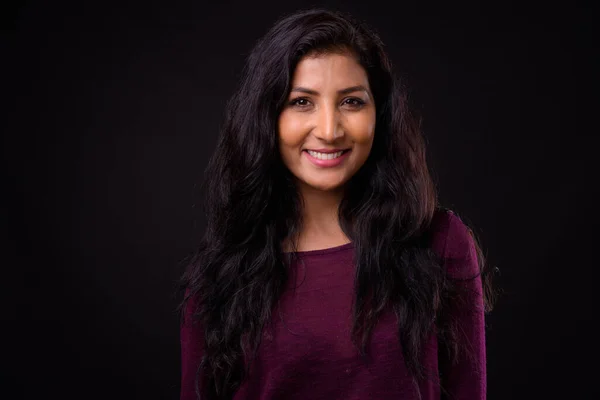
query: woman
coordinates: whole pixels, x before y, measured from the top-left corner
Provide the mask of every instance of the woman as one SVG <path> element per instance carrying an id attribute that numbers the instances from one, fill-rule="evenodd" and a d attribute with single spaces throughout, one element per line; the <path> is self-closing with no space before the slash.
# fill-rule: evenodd
<path id="1" fill-rule="evenodd" d="M 486 387 L 484 320 L 487 280 L 480 270 L 482 260 L 469 230 L 454 213 L 440 209 L 426 163 L 423 139 L 417 123 L 410 114 L 379 39 L 368 28 L 345 15 L 320 9 L 295 13 L 279 20 L 251 51 L 239 89 L 228 104 L 225 121 L 214 155 L 207 166 L 205 185 L 207 228 L 203 241 L 182 279 L 186 293 L 181 308 L 182 382 L 181 399 L 440 399 L 484 399 Z"/>

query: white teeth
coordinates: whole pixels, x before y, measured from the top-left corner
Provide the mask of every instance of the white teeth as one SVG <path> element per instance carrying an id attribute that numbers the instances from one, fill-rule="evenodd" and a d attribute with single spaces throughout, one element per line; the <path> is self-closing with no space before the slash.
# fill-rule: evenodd
<path id="1" fill-rule="evenodd" d="M 338 157 L 342 155 L 343 151 L 341 151 L 334 153 L 321 153 L 310 150 L 308 150 L 308 153 L 315 158 L 325 160 L 333 159 Z"/>

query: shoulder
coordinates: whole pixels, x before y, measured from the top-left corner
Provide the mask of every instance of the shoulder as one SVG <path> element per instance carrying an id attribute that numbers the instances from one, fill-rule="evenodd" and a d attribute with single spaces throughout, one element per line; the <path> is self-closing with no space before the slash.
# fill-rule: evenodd
<path id="1" fill-rule="evenodd" d="M 448 209 L 438 209 L 434 216 L 430 227 L 431 237 L 431 245 L 433 249 L 443 261 L 447 268 L 452 269 L 461 265 L 461 271 L 470 273 L 476 272 L 478 268 L 477 261 L 477 254 L 475 244 L 471 230 L 456 213 Z M 459 272 L 457 271 L 448 271 L 451 272 Z"/>
<path id="2" fill-rule="evenodd" d="M 465 246 L 468 242 L 470 238 L 470 230 L 455 212 L 449 209 L 439 208 L 434 215 L 430 227 L 430 235 L 433 249 L 441 256 L 452 255 Z"/>
<path id="3" fill-rule="evenodd" d="M 185 291 L 180 313 L 181 319 L 181 324 L 185 326 L 189 326 L 197 322 L 194 317 L 198 309 L 199 305 L 199 298 L 198 294 L 191 294 L 189 286 Z"/>

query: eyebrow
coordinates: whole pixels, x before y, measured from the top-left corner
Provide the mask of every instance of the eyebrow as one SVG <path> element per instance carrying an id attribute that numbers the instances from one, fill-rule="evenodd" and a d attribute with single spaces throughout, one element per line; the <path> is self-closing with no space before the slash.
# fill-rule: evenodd
<path id="1" fill-rule="evenodd" d="M 357 85 L 355 86 L 349 87 L 338 91 L 338 94 L 347 94 L 358 91 L 363 91 L 367 93 L 370 97 L 370 91 L 369 93 L 368 89 L 361 85 Z M 309 94 L 317 96 L 319 95 L 319 92 L 314 90 L 302 87 L 294 87 L 296 88 L 292 88 L 291 92 L 300 92 Z"/>

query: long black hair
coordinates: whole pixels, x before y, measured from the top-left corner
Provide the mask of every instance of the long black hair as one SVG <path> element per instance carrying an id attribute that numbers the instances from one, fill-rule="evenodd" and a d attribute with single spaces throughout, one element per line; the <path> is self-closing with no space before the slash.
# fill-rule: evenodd
<path id="1" fill-rule="evenodd" d="M 180 310 L 193 298 L 197 307 L 194 315 L 204 329 L 204 352 L 198 373 L 202 393 L 209 398 L 230 398 L 248 373 L 242 360 L 252 360 L 258 350 L 262 330 L 271 319 L 271 311 L 280 297 L 289 275 L 288 268 L 294 253 L 283 253 L 282 239 L 295 237 L 301 229 L 302 201 L 290 172 L 283 164 L 278 148 L 277 120 L 288 96 L 295 66 L 304 55 L 345 51 L 354 55 L 367 74 L 376 105 L 376 125 L 372 150 L 364 165 L 349 181 L 339 208 L 339 222 L 344 232 L 355 244 L 356 273 L 352 340 L 363 355 L 378 317 L 386 307 L 392 307 L 400 322 L 398 330 L 406 364 L 415 379 L 423 377 L 425 372 L 419 362 L 420 351 L 435 322 L 452 327 L 452 321 L 443 321 L 444 308 L 451 291 L 437 257 L 428 245 L 427 233 L 438 206 L 436 192 L 426 162 L 424 141 L 418 122 L 407 106 L 406 92 L 394 75 L 380 39 L 371 29 L 346 14 L 319 9 L 312 9 L 291 14 L 279 20 L 254 47 L 248 58 L 239 87 L 227 104 L 225 118 L 216 149 L 207 167 L 203 184 L 204 209 L 207 220 L 206 232 L 182 279 L 182 287 L 186 292 Z M 451 328 L 443 334 L 452 349 L 453 337 Z"/>

